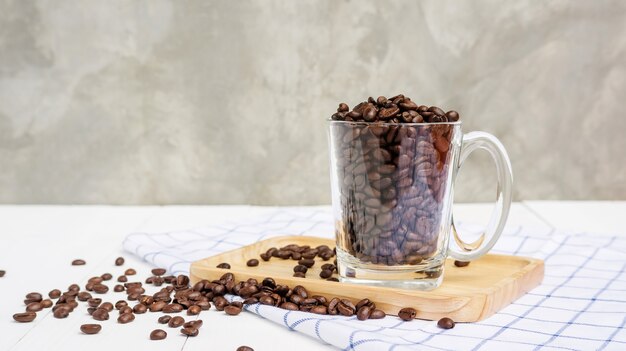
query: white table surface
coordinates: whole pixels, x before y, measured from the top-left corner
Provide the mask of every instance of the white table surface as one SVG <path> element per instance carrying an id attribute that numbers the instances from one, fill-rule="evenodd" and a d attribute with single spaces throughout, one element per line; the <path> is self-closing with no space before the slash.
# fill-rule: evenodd
<path id="1" fill-rule="evenodd" d="M 0 206 L 0 269 L 7 271 L 6 276 L 0 279 L 0 350 L 100 350 L 123 349 L 180 350 L 234 350 L 241 345 L 252 346 L 256 351 L 292 349 L 295 344 L 302 350 L 326 350 L 332 348 L 304 335 L 294 332 L 249 313 L 244 313 L 234 318 L 212 310 L 200 314 L 204 324 L 197 338 L 185 338 L 176 330 L 157 324 L 156 320 L 160 314 L 150 313 L 138 315 L 135 321 L 126 325 L 116 323 L 117 311 L 112 311 L 110 320 L 103 322 L 103 332 L 93 336 L 82 335 L 79 330 L 80 324 L 93 322 L 83 305 L 66 319 L 54 319 L 49 309 L 40 312 L 34 323 L 15 323 L 12 318 L 13 313 L 24 311 L 23 299 L 26 292 L 37 291 L 45 295 L 53 288 L 65 289 L 74 282 L 83 286 L 89 277 L 108 272 L 118 277 L 129 266 L 137 270 L 143 281 L 152 267 L 123 251 L 121 245 L 123 238 L 129 233 L 135 231 L 155 232 L 196 227 L 226 220 L 242 219 L 272 211 L 272 207 L 227 206 L 112 207 L 108 206 Z M 520 225 L 601 232 L 626 235 L 620 223 L 626 210 L 626 202 L 521 202 L 513 205 L 507 226 Z M 455 204 L 455 219 L 486 224 L 491 208 L 491 204 Z M 149 332 L 160 327 L 170 334 L 164 341 L 149 341 Z M 110 292 L 104 300 L 114 302 L 123 298 L 126 294 Z M 86 266 L 71 266 L 70 261 L 79 257 L 88 261 Z M 117 256 L 125 256 L 126 263 L 122 268 L 112 264 Z"/>

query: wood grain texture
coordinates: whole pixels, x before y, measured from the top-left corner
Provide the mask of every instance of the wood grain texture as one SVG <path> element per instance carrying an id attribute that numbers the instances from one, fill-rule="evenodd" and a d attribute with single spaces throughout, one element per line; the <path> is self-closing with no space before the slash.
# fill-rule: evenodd
<path id="1" fill-rule="evenodd" d="M 388 314 L 396 315 L 401 308 L 410 306 L 418 310 L 417 318 L 431 320 L 436 320 L 443 317 L 449 317 L 459 322 L 472 322 L 482 320 L 492 315 L 541 283 L 544 273 L 544 265 L 542 260 L 515 256 L 489 254 L 463 268 L 455 267 L 451 259 L 446 262 L 444 281 L 440 287 L 431 292 L 359 285 L 340 282 L 331 282 L 319 278 L 320 266 L 325 262 L 318 258 L 316 263 L 307 273 L 307 278 L 296 278 L 292 276 L 296 261 L 273 258 L 267 262 L 260 260 L 260 265 L 256 267 L 246 267 L 246 261 L 251 258 L 259 258 L 259 254 L 272 247 L 279 247 L 291 244 L 315 246 L 325 244 L 331 247 L 335 245 L 333 240 L 314 237 L 296 236 L 286 236 L 269 239 L 192 263 L 190 270 L 192 282 L 196 282 L 202 279 L 215 280 L 228 271 L 232 272 L 238 280 L 254 278 L 260 281 L 266 277 L 273 277 L 277 283 L 291 286 L 304 285 L 311 294 L 332 297 L 348 298 L 355 302 L 366 297 L 375 302 L 377 306 Z M 232 266 L 230 270 L 216 268 L 216 264 L 227 262 Z"/>

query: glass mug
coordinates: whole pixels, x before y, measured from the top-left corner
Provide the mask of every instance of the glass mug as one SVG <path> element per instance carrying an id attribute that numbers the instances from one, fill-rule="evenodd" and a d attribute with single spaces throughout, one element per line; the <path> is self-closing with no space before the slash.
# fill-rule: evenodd
<path id="1" fill-rule="evenodd" d="M 339 121 L 329 120 L 329 139 L 332 201 L 336 232 L 337 264 L 341 281 L 364 284 L 426 290 L 437 288 L 442 282 L 445 259 L 449 256 L 459 261 L 470 261 L 480 257 L 490 250 L 499 238 L 508 216 L 512 192 L 512 174 L 510 162 L 503 146 L 494 136 L 483 132 L 472 132 L 462 135 L 461 122 L 435 123 L 395 123 Z M 485 232 L 474 243 L 465 243 L 456 233 L 452 217 L 454 181 L 461 164 L 476 149 L 487 150 L 496 164 L 497 176 L 497 197 L 495 209 Z M 460 249 L 449 247 L 449 239 L 451 232 Z"/>

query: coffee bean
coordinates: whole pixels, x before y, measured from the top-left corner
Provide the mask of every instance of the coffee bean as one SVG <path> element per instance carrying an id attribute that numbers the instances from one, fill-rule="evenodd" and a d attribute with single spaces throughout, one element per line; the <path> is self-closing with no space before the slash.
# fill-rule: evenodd
<path id="1" fill-rule="evenodd" d="M 337 112 L 347 112 L 349 110 L 349 106 L 348 105 L 344 103 L 340 103 L 338 109 L 337 107 Z"/>
<path id="2" fill-rule="evenodd" d="M 50 308 L 53 304 L 51 300 L 49 299 L 45 299 L 40 302 L 42 307 L 45 308 Z"/>
<path id="3" fill-rule="evenodd" d="M 128 278 L 124 275 L 120 276 L 117 279 L 118 282 L 124 283 L 128 281 Z"/>
<path id="4" fill-rule="evenodd" d="M 147 312 L 148 308 L 146 305 L 139 303 L 133 307 L 133 312 L 137 314 L 142 314 Z"/>
<path id="5" fill-rule="evenodd" d="M 319 275 L 321 278 L 326 279 L 332 276 L 333 272 L 331 270 L 325 269 L 321 271 Z"/>
<path id="6" fill-rule="evenodd" d="M 18 313 L 13 315 L 13 319 L 18 322 L 23 323 L 31 322 L 37 317 L 36 313 L 31 311 L 31 312 Z"/>
<path id="7" fill-rule="evenodd" d="M 132 268 L 129 268 L 125 270 L 124 275 L 128 276 L 130 275 L 134 275 L 136 274 L 136 270 Z"/>
<path id="8" fill-rule="evenodd" d="M 101 277 L 104 281 L 108 281 L 112 279 L 112 275 L 109 273 L 103 273 Z"/>
<path id="9" fill-rule="evenodd" d="M 43 298 L 41 294 L 36 292 L 31 292 L 33 293 L 28 293 L 25 297 L 24 304 L 27 305 L 33 302 L 38 302 L 42 301 Z"/>
<path id="10" fill-rule="evenodd" d="M 231 268 L 230 264 L 226 263 L 221 263 L 217 265 L 216 268 L 226 269 L 230 269 Z"/>
<path id="11" fill-rule="evenodd" d="M 362 306 L 357 312 L 357 319 L 360 320 L 368 320 L 372 312 L 371 308 L 369 306 L 365 305 L 366 306 Z"/>
<path id="12" fill-rule="evenodd" d="M 184 318 L 179 316 L 174 316 L 176 317 L 172 317 L 168 322 L 168 326 L 172 328 L 176 328 L 182 326 L 185 322 Z"/>
<path id="13" fill-rule="evenodd" d="M 42 304 L 38 302 L 31 302 L 33 303 L 29 303 L 26 307 L 26 312 L 38 312 L 42 310 L 43 308 Z"/>
<path id="14" fill-rule="evenodd" d="M 172 318 L 172 317 L 168 315 L 165 315 L 158 318 L 158 323 L 163 324 L 167 324 Z"/>
<path id="15" fill-rule="evenodd" d="M 122 266 L 124 264 L 125 260 L 123 257 L 118 257 L 115 261 L 115 265 L 118 266 Z"/>
<path id="16" fill-rule="evenodd" d="M 114 286 L 114 292 L 122 292 L 124 291 L 124 287 L 125 286 L 118 284 Z"/>
<path id="17" fill-rule="evenodd" d="M 167 302 L 163 301 L 156 301 L 149 306 L 149 310 L 152 312 L 158 312 L 163 310 L 163 309 L 167 304 Z"/>
<path id="18" fill-rule="evenodd" d="M 93 319 L 100 321 L 108 320 L 109 318 L 109 314 L 107 310 L 102 308 L 97 308 L 93 313 L 92 315 Z"/>
<path id="19" fill-rule="evenodd" d="M 280 308 L 288 310 L 290 310 L 294 311 L 299 309 L 297 304 L 290 302 L 285 302 L 280 305 Z"/>
<path id="20" fill-rule="evenodd" d="M 120 315 L 119 316 L 117 320 L 119 324 L 126 324 L 131 322 L 135 320 L 135 315 L 132 313 L 125 313 Z"/>
<path id="21" fill-rule="evenodd" d="M 310 311 L 312 313 L 318 314 L 325 315 L 329 312 L 327 312 L 327 307 L 323 305 L 318 305 L 311 308 Z"/>
<path id="22" fill-rule="evenodd" d="M 134 312 L 132 307 L 128 306 L 125 306 L 119 309 L 119 314 L 133 313 Z"/>
<path id="23" fill-rule="evenodd" d="M 398 313 L 398 317 L 405 321 L 410 321 L 414 319 L 416 315 L 416 310 L 413 308 L 408 307 L 406 308 L 402 308 Z"/>
<path id="24" fill-rule="evenodd" d="M 82 259 L 77 259 L 73 260 L 71 264 L 75 266 L 84 265 L 86 264 L 86 261 Z"/>
<path id="25" fill-rule="evenodd" d="M 92 295 L 90 293 L 86 292 L 79 292 L 77 296 L 77 298 L 79 301 L 83 301 L 83 302 L 88 300 L 92 298 Z"/>
<path id="26" fill-rule="evenodd" d="M 195 328 L 191 327 L 186 327 L 188 328 L 183 328 L 181 329 L 181 333 L 185 335 L 190 337 L 194 337 L 198 335 L 199 334 L 199 330 Z"/>
<path id="27" fill-rule="evenodd" d="M 48 294 L 48 296 L 52 299 L 56 299 L 60 297 L 61 295 L 61 291 L 58 289 L 52 289 Z"/>
<path id="28" fill-rule="evenodd" d="M 65 306 L 60 306 L 59 308 L 55 309 L 53 309 L 53 315 L 54 317 L 59 319 L 66 318 L 72 310 L 71 307 Z"/>
<path id="29" fill-rule="evenodd" d="M 166 338 L 167 336 L 167 332 L 161 329 L 154 329 L 150 334 L 150 340 L 162 340 Z"/>
<path id="30" fill-rule="evenodd" d="M 0 278 L 4 277 L 6 273 L 6 271 L 4 270 L 0 270 Z"/>
<path id="31" fill-rule="evenodd" d="M 162 268 L 155 268 L 151 270 L 151 273 L 156 276 L 161 276 L 165 275 L 166 271 L 166 269 Z"/>
<path id="32" fill-rule="evenodd" d="M 175 303 L 171 303 L 163 307 L 162 312 L 165 313 L 178 313 L 182 311 L 183 310 L 183 306 L 179 304 Z"/>
<path id="33" fill-rule="evenodd" d="M 437 324 L 438 327 L 444 329 L 450 329 L 454 328 L 455 324 L 455 322 L 451 319 L 447 317 L 444 317 L 440 319 Z"/>
<path id="34" fill-rule="evenodd" d="M 296 265 L 293 269 L 294 272 L 297 272 L 306 273 L 308 269 L 306 266 L 302 265 Z"/>
<path id="35" fill-rule="evenodd" d="M 231 305 L 224 307 L 224 312 L 229 315 L 238 315 L 242 310 L 242 308 L 236 306 Z"/>
<path id="36" fill-rule="evenodd" d="M 259 265 L 259 261 L 256 259 L 251 259 L 247 261 L 246 265 L 249 267 L 255 267 Z"/>
<path id="37" fill-rule="evenodd" d="M 302 272 L 295 272 L 293 275 L 293 277 L 304 278 L 306 277 L 306 274 Z"/>
<path id="38" fill-rule="evenodd" d="M 190 315 L 199 315 L 202 310 L 200 306 L 195 305 L 188 307 L 187 314 Z"/>
<path id="39" fill-rule="evenodd" d="M 96 334 L 100 332 L 102 328 L 102 326 L 98 324 L 84 324 L 80 326 L 80 330 L 85 334 L 89 335 Z"/>
<path id="40" fill-rule="evenodd" d="M 254 349 L 248 346 L 240 346 L 235 350 L 238 351 L 254 351 Z"/>
<path id="41" fill-rule="evenodd" d="M 369 317 L 371 319 L 381 319 L 385 317 L 386 316 L 385 312 L 379 309 L 374 309 L 371 313 Z"/>
<path id="42" fill-rule="evenodd" d="M 93 291 L 98 294 L 103 294 L 107 293 L 109 289 L 108 286 L 107 286 L 103 284 L 95 284 L 93 287 Z"/>
<path id="43" fill-rule="evenodd" d="M 461 261 L 455 260 L 454 263 L 455 266 L 458 267 L 465 267 L 469 265 L 471 263 L 468 261 Z"/>

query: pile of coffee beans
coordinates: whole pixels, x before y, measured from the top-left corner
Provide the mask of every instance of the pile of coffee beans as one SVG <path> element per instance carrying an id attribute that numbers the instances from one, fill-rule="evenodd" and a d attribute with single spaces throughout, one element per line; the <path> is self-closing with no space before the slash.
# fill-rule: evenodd
<path id="1" fill-rule="evenodd" d="M 454 111 L 445 112 L 436 106 L 419 106 L 403 95 L 398 95 L 388 99 L 383 96 L 358 104 L 351 112 L 346 104 L 341 104 L 331 119 L 344 122 L 331 123 L 331 143 L 334 160 L 333 175 L 340 198 L 341 216 L 338 220 L 338 248 L 365 263 L 388 265 L 415 265 L 436 255 L 440 246 L 438 231 L 442 226 L 443 199 L 448 192 L 452 169 L 451 143 L 460 129 L 443 122 L 458 121 L 460 115 Z M 439 275 L 440 271 L 427 276 L 433 278 Z"/>
<path id="2" fill-rule="evenodd" d="M 325 245 L 320 245 L 314 248 L 308 245 L 290 244 L 280 248 L 272 247 L 260 254 L 261 259 L 267 262 L 273 257 L 285 260 L 290 259 L 299 262 L 293 269 L 295 277 L 305 278 L 308 271 L 315 263 L 315 258 L 319 258 L 326 262 L 336 256 L 336 251 Z M 320 277 L 329 281 L 333 281 L 337 282 L 338 278 L 332 277 L 333 272 L 337 272 L 336 259 L 333 264 L 328 263 L 321 266 L 322 270 Z M 252 259 L 247 262 L 249 267 L 251 260 L 255 262 L 255 267 L 259 263 L 257 259 Z"/>

